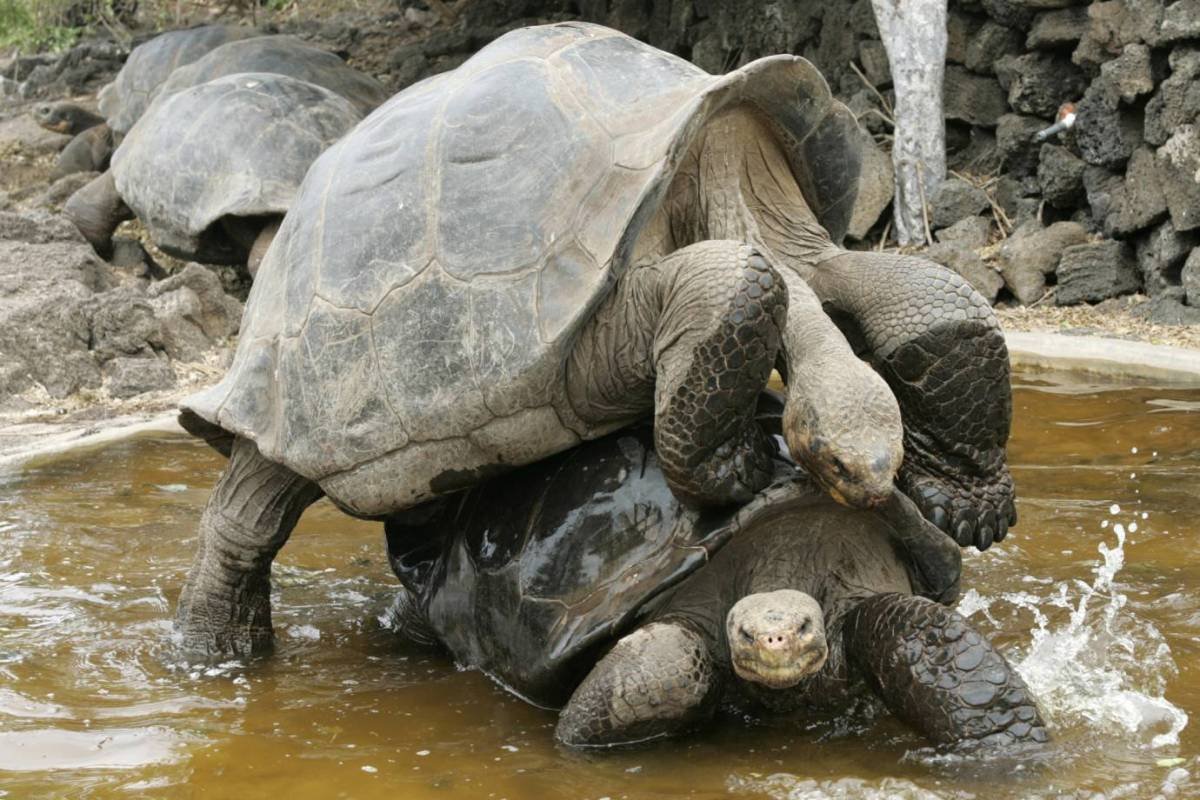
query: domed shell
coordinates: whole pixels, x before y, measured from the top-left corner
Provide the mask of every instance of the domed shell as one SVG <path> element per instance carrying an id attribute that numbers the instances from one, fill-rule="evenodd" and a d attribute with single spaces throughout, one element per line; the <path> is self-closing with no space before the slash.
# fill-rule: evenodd
<path id="1" fill-rule="evenodd" d="M 258 36 L 258 32 L 251 28 L 223 25 L 206 25 L 194 28 L 164 33 L 134 48 L 116 78 L 101 91 L 99 110 L 115 133 L 123 134 L 130 130 L 153 100 L 162 82 L 178 67 L 189 64 L 215 48 L 232 41 Z"/>
<path id="2" fill-rule="evenodd" d="M 314 47 L 292 36 L 276 35 L 232 41 L 215 48 L 186 66 L 174 70 L 162 84 L 160 91 L 165 94 L 196 86 L 227 75 L 250 72 L 281 74 L 325 88 L 348 99 L 364 117 L 388 98 L 388 92 L 378 81 L 350 66 L 334 54 Z"/>
<path id="3" fill-rule="evenodd" d="M 445 502 L 433 518 L 414 526 L 390 518 L 386 526 L 390 562 L 435 634 L 461 665 L 479 668 L 529 702 L 546 707 L 560 707 L 606 647 L 637 625 L 675 586 L 706 563 L 736 532 L 773 511 L 822 498 L 789 466 L 780 463 L 780 481 L 738 512 L 699 514 L 683 509 L 670 491 L 654 457 L 651 430 L 642 427 L 616 433 L 493 480 Z"/>
<path id="4" fill-rule="evenodd" d="M 344 509 L 365 516 L 386 514 L 466 486 L 499 469 L 537 461 L 592 434 L 577 423 L 561 391 L 566 360 L 576 335 L 626 267 L 640 230 L 655 213 L 678 164 L 709 118 L 736 103 L 753 106 L 777 133 L 805 196 L 835 239 L 845 233 L 859 172 L 855 121 L 811 64 L 795 56 L 767 57 L 720 77 L 601 25 L 566 23 L 515 30 L 495 40 L 456 70 L 424 80 L 389 100 L 316 161 L 254 281 L 234 362 L 222 383 L 188 399 L 184 408 L 211 423 L 255 441 L 262 454 L 315 481 Z"/>
<path id="5" fill-rule="evenodd" d="M 224 217 L 282 215 L 290 206 L 309 166 L 325 149 L 357 123 L 361 115 L 347 100 L 321 87 L 283 75 L 248 73 L 228 76 L 179 92 L 159 97 L 128 134 L 112 158 L 112 169 L 118 192 L 163 249 L 182 258 L 194 258 L 211 263 L 221 263 L 230 259 L 231 251 L 216 224 Z"/>

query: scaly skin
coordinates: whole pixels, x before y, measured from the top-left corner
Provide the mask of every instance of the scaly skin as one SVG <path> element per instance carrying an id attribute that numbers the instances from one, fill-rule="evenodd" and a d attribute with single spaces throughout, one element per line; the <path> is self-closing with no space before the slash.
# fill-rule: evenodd
<path id="1" fill-rule="evenodd" d="M 56 179 L 79 172 L 104 171 L 108 168 L 114 148 L 112 130 L 105 124 L 100 124 L 77 134 L 59 155 L 52 178 Z"/>
<path id="2" fill-rule="evenodd" d="M 273 558 L 286 541 L 304 509 L 323 495 L 316 485 L 281 466 L 262 457 L 252 442 L 239 438 L 234 441 L 230 461 L 212 493 L 202 515 L 200 525 L 200 544 L 179 600 L 175 621 L 183 655 L 194 661 L 217 661 L 231 657 L 249 657 L 269 651 L 272 643 L 270 596 L 270 569 Z"/>
<path id="3" fill-rule="evenodd" d="M 771 479 L 774 447 L 754 419 L 755 404 L 774 364 L 787 307 L 786 291 L 776 272 L 751 246 L 731 241 L 709 241 L 685 247 L 657 262 L 629 270 L 582 332 L 568 362 L 567 389 L 572 406 L 581 419 L 599 425 L 635 419 L 653 402 L 656 446 L 669 485 L 678 498 L 698 508 L 746 502 Z"/>
<path id="4" fill-rule="evenodd" d="M 121 221 L 132 218 L 133 214 L 125 204 L 117 191 L 112 173 L 108 170 L 74 193 L 64 206 L 64 213 L 80 231 L 100 256 L 107 258 L 112 254 L 112 235 Z"/>

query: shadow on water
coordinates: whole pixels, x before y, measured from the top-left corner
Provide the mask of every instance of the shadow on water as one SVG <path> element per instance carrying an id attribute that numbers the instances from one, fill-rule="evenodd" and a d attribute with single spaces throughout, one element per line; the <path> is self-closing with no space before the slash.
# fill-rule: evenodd
<path id="1" fill-rule="evenodd" d="M 1054 746 L 1039 754 L 983 759 L 936 753 L 868 701 L 838 720 L 809 723 L 724 717 L 712 731 L 685 740 L 601 756 L 568 754 L 552 745 L 553 714 L 523 705 L 476 672 L 460 672 L 441 658 L 397 643 L 388 625 L 394 582 L 387 567 L 379 525 L 350 520 L 325 503 L 309 511 L 275 567 L 277 654 L 265 662 L 192 671 L 169 662 L 170 615 L 194 546 L 196 521 L 222 461 L 202 445 L 180 437 L 143 437 L 0 477 L 0 797 L 122 797 L 361 798 L 645 798 L 730 796 L 784 798 L 912 798 L 1145 797 L 1193 794 L 1200 742 L 1187 717 L 1200 711 L 1200 521 L 1200 391 L 1151 388 L 1120 389 L 1042 373 L 1019 378 L 1011 459 L 1020 492 L 1021 524 L 1002 546 L 966 559 L 966 594 L 959 608 L 1003 647 L 1038 692 L 1057 737 Z"/>

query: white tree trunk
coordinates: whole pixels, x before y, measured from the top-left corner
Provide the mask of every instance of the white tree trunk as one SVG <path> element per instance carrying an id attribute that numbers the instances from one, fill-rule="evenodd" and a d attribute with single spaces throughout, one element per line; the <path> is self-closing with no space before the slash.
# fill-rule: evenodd
<path id="1" fill-rule="evenodd" d="M 945 129 L 942 105 L 942 93 L 947 43 L 947 0 L 871 0 L 877 23 L 888 57 L 896 96 L 893 159 L 895 179 L 894 217 L 897 239 L 902 244 L 925 242 L 924 198 L 928 198 L 945 177 Z"/>

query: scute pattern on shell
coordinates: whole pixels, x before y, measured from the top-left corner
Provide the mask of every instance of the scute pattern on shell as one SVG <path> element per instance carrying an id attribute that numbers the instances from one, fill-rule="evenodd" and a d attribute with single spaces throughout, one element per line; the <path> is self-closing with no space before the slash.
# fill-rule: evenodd
<path id="1" fill-rule="evenodd" d="M 784 142 L 797 180 L 835 240 L 843 236 L 853 202 L 858 166 L 852 115 L 833 99 L 818 71 L 800 57 L 764 58 L 725 76 L 711 76 L 687 62 L 599 25 L 565 23 L 518 30 L 502 36 L 454 71 L 419 82 L 384 104 L 316 161 L 255 280 L 235 361 L 222 383 L 187 400 L 186 409 L 255 443 L 265 455 L 311 478 L 347 511 L 372 516 L 407 508 L 498 467 L 532 462 L 601 432 L 578 425 L 560 393 L 565 361 L 574 337 L 626 267 L 639 232 L 656 210 L 679 161 L 712 114 L 734 103 L 754 106 Z"/>
<path id="2" fill-rule="evenodd" d="M 122 134 L 130 130 L 154 99 L 163 81 L 177 68 L 197 60 L 213 49 L 231 41 L 257 36 L 258 32 L 251 28 L 222 25 L 206 25 L 198 27 L 164 33 L 134 48 L 113 82 L 100 93 L 100 111 L 114 132 Z"/>
<path id="3" fill-rule="evenodd" d="M 283 35 L 273 35 L 231 41 L 213 49 L 191 63 L 174 70 L 162 83 L 159 93 L 168 94 L 199 85 L 217 78 L 238 73 L 254 72 L 279 74 L 320 86 L 345 98 L 365 117 L 388 97 L 385 88 L 373 78 L 350 66 L 335 54 L 312 46 L 295 37 Z"/>
<path id="4" fill-rule="evenodd" d="M 343 98 L 319 86 L 282 75 L 246 73 L 226 77 L 156 99 L 114 154 L 112 168 L 118 191 L 160 245 L 181 253 L 198 253 L 204 232 L 222 217 L 282 214 L 289 208 L 310 164 L 330 145 L 358 122 L 361 114 Z"/>

